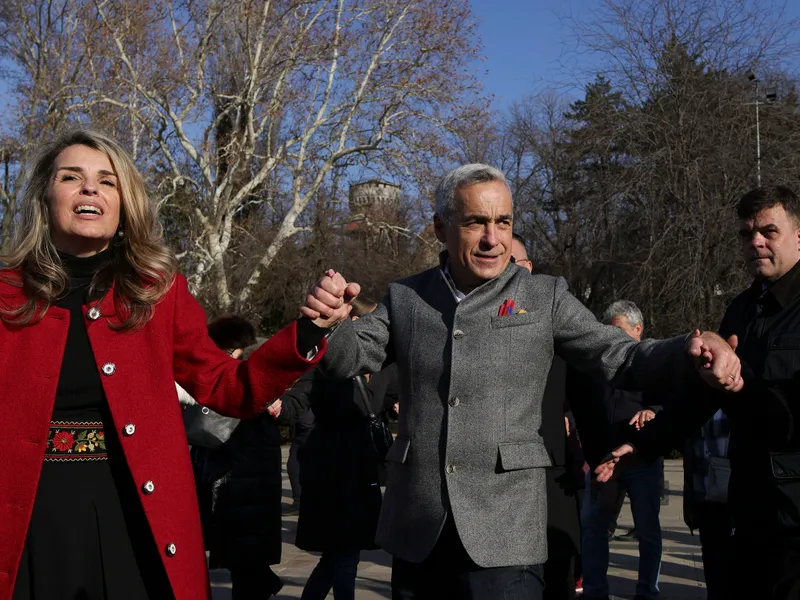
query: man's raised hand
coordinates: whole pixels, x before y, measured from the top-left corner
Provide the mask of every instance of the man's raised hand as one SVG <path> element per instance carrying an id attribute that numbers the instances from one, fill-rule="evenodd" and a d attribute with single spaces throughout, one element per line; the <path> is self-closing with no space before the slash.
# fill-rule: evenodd
<path id="1" fill-rule="evenodd" d="M 300 310 L 302 316 L 312 319 L 318 327 L 329 328 L 347 318 L 351 309 L 350 303 L 360 292 L 360 286 L 355 282 L 348 283 L 341 274 L 329 269 L 310 289 L 304 305 Z"/>
<path id="2" fill-rule="evenodd" d="M 611 458 L 605 462 L 600 464 L 594 471 L 597 476 L 597 482 L 604 483 L 608 481 L 614 476 L 616 470 L 625 467 L 619 464 L 621 460 L 628 460 L 632 459 L 635 452 L 634 447 L 629 444 L 624 444 L 611 452 Z M 627 455 L 628 459 L 624 459 Z"/>
<path id="3" fill-rule="evenodd" d="M 736 336 L 732 336 L 727 342 L 715 333 L 706 331 L 702 333 L 696 329 L 685 344 L 685 350 L 694 360 L 701 377 L 711 386 L 731 392 L 738 392 L 743 388 L 744 382 L 741 376 L 741 363 L 734 350 L 738 342 Z"/>
<path id="4" fill-rule="evenodd" d="M 649 409 L 644 409 L 636 413 L 629 422 L 629 425 L 634 425 L 638 431 L 639 430 L 642 429 L 648 421 L 652 420 L 656 416 L 655 412 Z"/>

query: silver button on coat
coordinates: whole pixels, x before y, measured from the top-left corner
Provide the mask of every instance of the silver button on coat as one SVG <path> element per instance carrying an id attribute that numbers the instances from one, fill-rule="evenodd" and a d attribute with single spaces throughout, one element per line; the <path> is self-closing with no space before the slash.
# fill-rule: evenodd
<path id="1" fill-rule="evenodd" d="M 90 320 L 95 321 L 99 319 L 101 315 L 100 311 L 97 307 L 93 307 L 88 310 L 87 315 L 87 316 Z"/>
<path id="2" fill-rule="evenodd" d="M 175 544 L 174 543 L 170 543 L 166 546 L 165 551 L 166 555 L 170 557 L 175 556 L 177 552 L 177 548 Z"/>
<path id="3" fill-rule="evenodd" d="M 155 485 L 154 485 L 153 481 L 149 480 L 144 483 L 142 487 L 143 493 L 147 494 L 148 495 L 153 493 L 155 489 Z"/>
<path id="4" fill-rule="evenodd" d="M 128 437 L 134 435 L 135 431 L 136 431 L 136 427 L 133 423 L 129 423 L 124 426 L 123 430 L 123 434 Z"/>
<path id="5" fill-rule="evenodd" d="M 104 375 L 109 376 L 113 375 L 116 371 L 116 367 L 114 363 L 110 362 L 106 363 L 102 366 L 102 371 Z"/>

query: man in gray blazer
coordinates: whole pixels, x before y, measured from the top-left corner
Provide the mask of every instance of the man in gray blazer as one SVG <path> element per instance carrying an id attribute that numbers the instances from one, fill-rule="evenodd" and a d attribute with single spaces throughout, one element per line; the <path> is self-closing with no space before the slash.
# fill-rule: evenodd
<path id="1" fill-rule="evenodd" d="M 438 266 L 393 283 L 382 303 L 372 314 L 355 322 L 348 321 L 345 293 L 357 293 L 357 286 L 330 272 L 311 289 L 302 313 L 320 327 L 338 326 L 329 336 L 324 366 L 335 376 L 344 378 L 379 370 L 395 361 L 399 371 L 401 408 L 397 438 L 387 457 L 391 467 L 376 542 L 394 556 L 392 584 L 394 599 L 540 600 L 541 596 L 541 564 L 547 559 L 545 470 L 551 463 L 541 437 L 541 399 L 554 354 L 598 379 L 636 389 L 666 386 L 697 369 L 708 382 L 732 390 L 741 387 L 738 359 L 723 340 L 710 332 L 666 340 L 636 342 L 615 327 L 603 325 L 568 291 L 564 279 L 541 275 L 533 276 L 510 261 L 513 217 L 512 197 L 502 172 L 485 165 L 466 165 L 449 172 L 437 186 L 434 222 L 437 237 L 446 247 Z"/>

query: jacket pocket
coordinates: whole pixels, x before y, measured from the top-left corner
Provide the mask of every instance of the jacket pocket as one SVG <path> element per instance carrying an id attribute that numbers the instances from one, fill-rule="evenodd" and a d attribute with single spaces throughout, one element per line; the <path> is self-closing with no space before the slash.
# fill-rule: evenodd
<path id="1" fill-rule="evenodd" d="M 386 456 L 386 462 L 401 464 L 406 462 L 410 445 L 410 438 L 402 437 L 396 437 Z"/>
<path id="2" fill-rule="evenodd" d="M 770 340 L 770 348 L 774 350 L 800 350 L 800 334 L 781 334 L 772 336 Z"/>
<path id="3" fill-rule="evenodd" d="M 508 471 L 535 468 L 550 467 L 552 464 L 548 453 L 543 443 L 539 442 L 512 442 L 510 443 L 502 443 L 498 446 L 501 470 Z"/>
<path id="4" fill-rule="evenodd" d="M 776 492 L 772 499 L 774 504 L 775 516 L 779 528 L 796 532 L 800 527 L 800 453 L 771 453 L 770 458 L 772 473 L 776 486 Z"/>
<path id="5" fill-rule="evenodd" d="M 772 469 L 773 477 L 777 480 L 779 484 L 783 482 L 800 481 L 800 453 L 771 453 L 770 457 Z"/>
<path id="6" fill-rule="evenodd" d="M 491 325 L 493 329 L 526 325 L 543 324 L 545 313 L 541 310 L 533 312 L 529 312 L 504 316 L 495 316 L 491 317 Z"/>

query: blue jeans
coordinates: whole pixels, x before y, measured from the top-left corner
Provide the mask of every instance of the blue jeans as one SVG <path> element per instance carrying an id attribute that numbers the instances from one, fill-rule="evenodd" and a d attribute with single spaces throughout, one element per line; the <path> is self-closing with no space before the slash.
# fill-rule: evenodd
<path id="1" fill-rule="evenodd" d="M 355 600 L 355 584 L 358 564 L 360 560 L 360 551 L 354 552 L 323 552 L 319 562 L 312 572 L 308 579 L 301 596 L 301 600 L 324 600 L 332 589 L 335 600 Z"/>
<path id="2" fill-rule="evenodd" d="M 661 562 L 662 542 L 659 515 L 660 511 L 661 475 L 664 460 L 660 459 L 649 465 L 641 464 L 624 471 L 615 482 L 626 490 L 631 503 L 631 508 L 639 546 L 639 568 L 636 595 L 645 598 L 657 598 L 659 594 L 658 582 Z M 608 530 L 613 514 L 617 489 L 615 484 L 598 484 L 592 482 L 588 473 L 585 495 L 581 516 L 584 596 L 604 598 L 609 594 L 607 575 L 609 560 L 609 549 Z"/>

